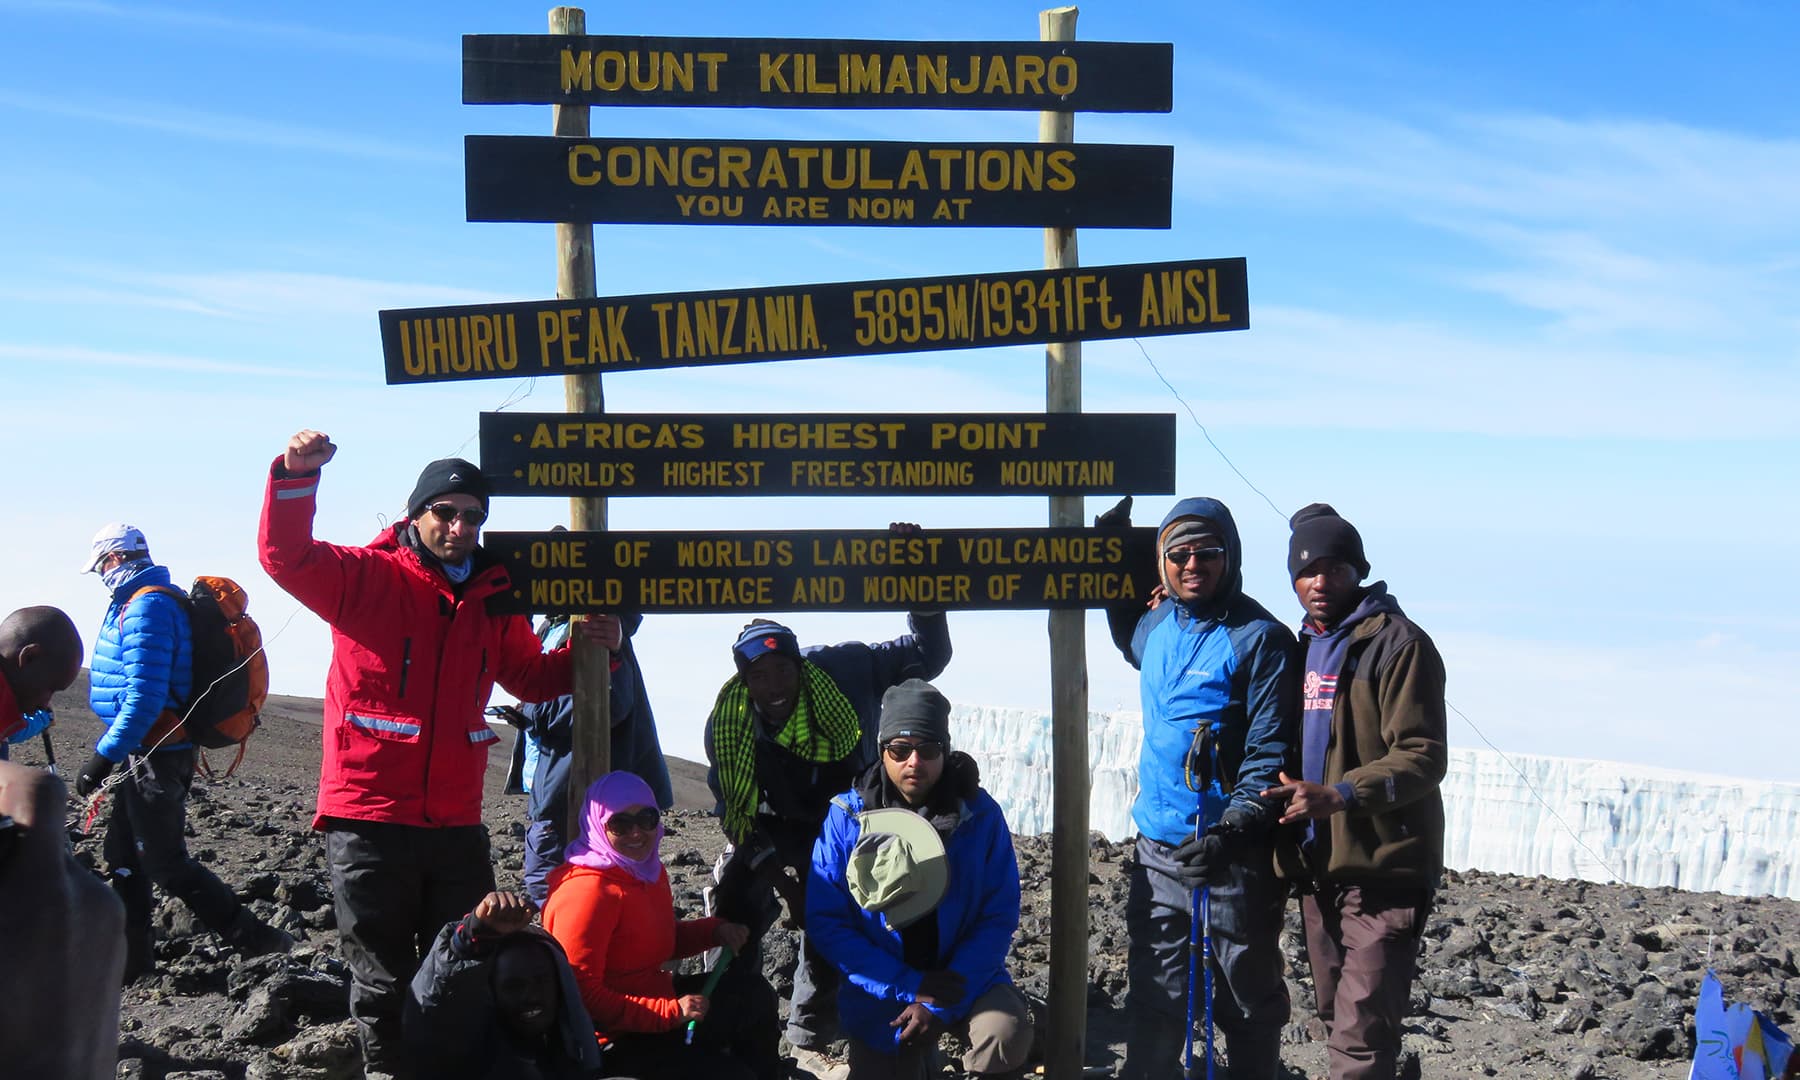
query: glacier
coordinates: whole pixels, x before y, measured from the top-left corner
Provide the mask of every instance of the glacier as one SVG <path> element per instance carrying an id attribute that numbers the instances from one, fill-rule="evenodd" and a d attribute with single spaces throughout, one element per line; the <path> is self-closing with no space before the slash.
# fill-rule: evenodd
<path id="1" fill-rule="evenodd" d="M 1627 764 L 1452 747 L 1443 791 L 1446 813 L 1445 863 L 1448 867 L 1503 873 L 1800 899 L 1800 784 L 1746 780 Z M 1049 715 L 1039 710 L 984 706 L 957 706 L 951 724 L 954 742 L 980 764 L 983 786 L 1001 806 L 1014 833 L 1028 835 L 1051 831 L 1052 744 Z M 1118 710 L 1089 715 L 1090 828 L 1117 842 L 1134 834 L 1129 810 L 1136 793 L 1142 722 L 1138 711 Z"/>

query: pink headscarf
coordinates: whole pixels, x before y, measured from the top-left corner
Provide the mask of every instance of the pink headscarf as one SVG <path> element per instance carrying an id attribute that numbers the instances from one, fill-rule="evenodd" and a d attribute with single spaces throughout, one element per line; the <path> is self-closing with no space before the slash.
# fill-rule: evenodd
<path id="1" fill-rule="evenodd" d="M 664 829 L 659 821 L 649 854 L 641 860 L 630 860 L 615 849 L 607 836 L 605 825 L 613 814 L 636 806 L 656 808 L 656 799 L 646 782 L 634 774 L 615 770 L 595 781 L 588 790 L 581 820 L 581 836 L 567 846 L 565 853 L 567 861 L 576 865 L 597 869 L 619 866 L 644 882 L 655 882 L 663 870 L 659 852 Z"/>

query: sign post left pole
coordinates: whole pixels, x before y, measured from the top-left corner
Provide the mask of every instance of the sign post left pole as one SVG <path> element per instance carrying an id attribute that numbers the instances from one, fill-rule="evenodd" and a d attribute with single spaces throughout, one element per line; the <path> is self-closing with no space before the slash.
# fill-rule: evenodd
<path id="1" fill-rule="evenodd" d="M 605 649 L 576 632 L 569 635 L 574 664 L 572 757 L 564 835 L 571 841 L 579 837 L 586 791 L 593 782 L 610 770 L 610 658 Z M 590 299 L 597 295 L 593 234 L 591 223 L 560 223 L 555 226 L 557 261 L 557 295 L 559 299 Z M 564 375 L 566 409 L 573 414 L 601 414 L 605 408 L 599 373 Z M 606 501 L 604 497 L 571 497 L 571 528 L 577 532 L 606 530 Z M 552 111 L 554 136 L 589 137 L 589 106 L 585 105 L 554 105 Z M 583 8 L 555 7 L 548 14 L 550 35 L 582 35 L 587 33 Z"/>

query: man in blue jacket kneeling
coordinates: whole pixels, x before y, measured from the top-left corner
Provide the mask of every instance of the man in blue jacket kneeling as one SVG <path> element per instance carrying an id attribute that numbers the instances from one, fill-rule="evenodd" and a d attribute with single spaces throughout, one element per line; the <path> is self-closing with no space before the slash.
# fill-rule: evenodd
<path id="1" fill-rule="evenodd" d="M 1009 1076 L 1021 1070 L 1034 1038 L 1029 1009 L 1010 981 L 1005 964 L 1020 915 L 1020 881 L 1010 833 L 997 803 L 979 787 L 978 769 L 968 754 L 950 752 L 949 703 L 931 683 L 911 678 L 887 690 L 882 698 L 878 740 L 881 756 L 849 792 L 834 799 L 813 855 L 806 905 L 808 933 L 821 955 L 845 975 L 838 993 L 840 1024 L 850 1040 L 849 1071 L 853 1080 L 924 1077 L 940 1033 L 956 1029 L 971 1045 L 961 1062 L 964 1073 L 981 1076 Z"/>

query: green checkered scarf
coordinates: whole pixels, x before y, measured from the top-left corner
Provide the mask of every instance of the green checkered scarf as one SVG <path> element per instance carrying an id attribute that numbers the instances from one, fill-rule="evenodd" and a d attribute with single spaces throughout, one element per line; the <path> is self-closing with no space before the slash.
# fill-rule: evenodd
<path id="1" fill-rule="evenodd" d="M 753 826 L 758 802 L 754 718 L 747 687 L 741 676 L 734 676 L 721 688 L 711 714 L 712 750 L 724 799 L 724 832 L 735 843 L 742 842 Z M 855 752 L 861 740 L 860 722 L 854 707 L 829 676 L 810 660 L 801 659 L 800 691 L 792 713 L 774 738 L 777 743 L 803 760 L 820 764 L 838 761 Z"/>

